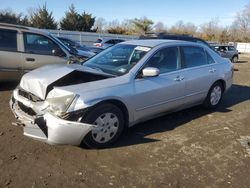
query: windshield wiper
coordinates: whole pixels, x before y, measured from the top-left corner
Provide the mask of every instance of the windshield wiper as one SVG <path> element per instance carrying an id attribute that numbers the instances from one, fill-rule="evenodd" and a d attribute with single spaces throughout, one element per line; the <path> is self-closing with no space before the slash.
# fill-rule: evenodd
<path id="1" fill-rule="evenodd" d="M 92 69 L 105 74 L 108 75 L 113 76 L 111 77 L 116 77 L 117 75 L 112 74 L 102 70 L 101 68 L 94 66 L 90 66 L 82 65 L 84 66 Z"/>
<path id="2" fill-rule="evenodd" d="M 101 72 L 105 73 L 101 68 L 93 66 L 89 66 L 83 65 L 84 66 L 98 71 Z"/>

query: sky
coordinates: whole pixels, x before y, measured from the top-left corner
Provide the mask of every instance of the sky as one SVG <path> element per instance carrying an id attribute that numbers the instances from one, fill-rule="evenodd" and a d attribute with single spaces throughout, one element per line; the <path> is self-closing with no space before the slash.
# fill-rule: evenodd
<path id="1" fill-rule="evenodd" d="M 236 14 L 243 9 L 245 5 L 250 4 L 250 0 L 46 0 L 0 0 L 0 10 L 10 9 L 15 12 L 20 13 L 27 14 L 28 10 L 36 8 L 45 4 L 46 2 L 48 10 L 52 11 L 56 21 L 59 21 L 63 17 L 69 6 L 73 3 L 77 11 L 80 13 L 84 11 L 91 14 L 97 18 L 102 17 L 107 21 L 117 20 L 122 21 L 126 19 L 140 18 L 144 16 L 154 21 L 155 23 L 160 21 L 167 25 L 168 27 L 173 25 L 180 20 L 187 22 L 191 22 L 198 26 L 202 24 L 210 21 L 213 19 L 218 19 L 221 26 L 230 26 Z"/>

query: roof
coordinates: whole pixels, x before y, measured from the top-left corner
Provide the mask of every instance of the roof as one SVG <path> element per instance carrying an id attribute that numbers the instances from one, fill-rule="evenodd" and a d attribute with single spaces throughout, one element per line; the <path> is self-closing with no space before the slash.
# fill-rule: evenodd
<path id="1" fill-rule="evenodd" d="M 141 46 L 145 46 L 150 47 L 152 48 L 161 44 L 168 43 L 168 44 L 179 43 L 184 44 L 182 43 L 189 44 L 193 44 L 193 42 L 186 41 L 176 40 L 159 39 L 150 39 L 146 40 L 132 40 L 124 42 L 121 43 L 124 44 L 128 44 Z M 197 44 L 196 42 L 195 44 Z"/>
<path id="2" fill-rule="evenodd" d="M 29 28 L 21 25 L 19 25 L 4 23 L 0 22 L 0 26 L 7 27 L 16 28 L 21 29 L 25 29 L 29 30 Z"/>
<path id="3" fill-rule="evenodd" d="M 42 34 L 46 33 L 50 33 L 44 30 L 32 27 L 31 27 L 20 25 L 11 24 L 5 23 L 0 22 L 0 27 L 4 27 L 9 28 L 18 29 L 25 30 L 37 33 L 44 33 Z"/>

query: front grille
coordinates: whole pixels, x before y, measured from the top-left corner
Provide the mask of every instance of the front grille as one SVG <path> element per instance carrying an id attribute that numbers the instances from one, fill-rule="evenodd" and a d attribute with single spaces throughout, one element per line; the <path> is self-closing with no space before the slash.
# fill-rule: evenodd
<path id="1" fill-rule="evenodd" d="M 36 114 L 36 113 L 33 109 L 26 106 L 20 102 L 18 102 L 18 105 L 21 110 L 31 116 L 37 115 Z"/>
<path id="2" fill-rule="evenodd" d="M 43 100 L 36 96 L 30 93 L 25 91 L 26 90 L 18 89 L 18 94 L 23 97 L 34 102 L 38 102 L 43 101 Z"/>

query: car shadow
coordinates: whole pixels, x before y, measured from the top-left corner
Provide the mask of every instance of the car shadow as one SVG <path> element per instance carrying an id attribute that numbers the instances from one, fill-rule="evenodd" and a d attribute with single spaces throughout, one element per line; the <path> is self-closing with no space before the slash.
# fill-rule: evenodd
<path id="1" fill-rule="evenodd" d="M 160 141 L 161 140 L 155 139 L 147 138 L 147 136 L 157 133 L 165 132 L 170 131 L 189 122 L 202 116 L 210 114 L 216 112 L 226 113 L 232 111 L 231 107 L 237 104 L 241 103 L 245 101 L 250 100 L 250 87 L 239 85 L 233 84 L 230 90 L 225 94 L 223 99 L 219 107 L 215 110 L 209 110 L 202 108 L 204 107 L 198 106 L 194 107 L 170 114 L 141 123 L 127 129 L 121 137 L 115 144 L 110 147 L 112 148 L 116 148 L 134 145 L 149 143 Z"/>
<path id="2" fill-rule="evenodd" d="M 16 88 L 18 84 L 18 82 L 14 81 L 12 82 L 0 82 L 0 91 L 8 91 L 12 90 Z"/>
<path id="3" fill-rule="evenodd" d="M 236 64 L 239 63 L 248 63 L 248 61 L 246 60 L 239 60 L 241 61 L 237 61 Z"/>

